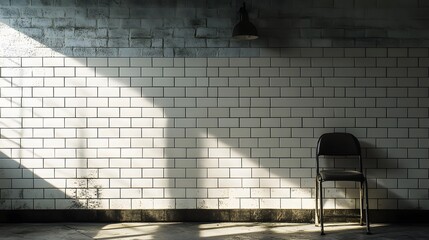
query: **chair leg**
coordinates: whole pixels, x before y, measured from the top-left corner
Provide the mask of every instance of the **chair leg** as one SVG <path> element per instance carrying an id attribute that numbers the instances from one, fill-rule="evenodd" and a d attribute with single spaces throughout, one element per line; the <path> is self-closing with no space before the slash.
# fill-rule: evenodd
<path id="1" fill-rule="evenodd" d="M 319 224 L 319 214 L 318 210 L 319 212 L 318 205 L 318 193 L 319 195 L 318 180 L 316 176 L 315 195 L 315 226 L 318 226 Z"/>
<path id="2" fill-rule="evenodd" d="M 321 231 L 321 235 L 325 235 L 324 230 L 324 226 L 323 209 L 323 194 L 322 181 L 319 181 L 319 185 L 320 199 L 319 197 L 320 201 L 320 223 Z"/>
<path id="3" fill-rule="evenodd" d="M 364 202 L 363 195 L 363 190 L 364 184 L 362 181 L 360 184 L 360 195 L 359 193 L 360 199 L 359 198 L 360 202 L 360 224 L 362 227 L 363 223 L 363 200 Z"/>
<path id="4" fill-rule="evenodd" d="M 368 185 L 366 179 L 365 181 L 365 192 L 366 208 L 366 220 L 367 234 L 371 234 L 370 229 L 369 213 L 369 209 L 368 192 Z"/>

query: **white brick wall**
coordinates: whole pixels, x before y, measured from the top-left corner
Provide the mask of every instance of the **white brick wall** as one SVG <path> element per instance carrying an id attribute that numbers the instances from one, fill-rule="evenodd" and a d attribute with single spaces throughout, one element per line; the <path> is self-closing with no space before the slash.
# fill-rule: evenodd
<path id="1" fill-rule="evenodd" d="M 362 143 L 369 182 L 372 208 L 427 208 L 429 164 L 428 106 L 429 97 L 428 50 L 386 48 L 374 49 L 297 49 L 287 50 L 295 53 L 293 58 L 15 58 L 0 58 L 1 77 L 0 104 L 0 154 L 0 209 L 54 209 L 77 208 L 114 209 L 169 209 L 196 208 L 217 209 L 246 208 L 312 208 L 314 195 L 314 154 L 317 138 L 326 131 L 345 131 L 355 134 Z M 355 184 L 328 184 L 324 192 L 327 208 L 356 208 L 358 195 Z"/>

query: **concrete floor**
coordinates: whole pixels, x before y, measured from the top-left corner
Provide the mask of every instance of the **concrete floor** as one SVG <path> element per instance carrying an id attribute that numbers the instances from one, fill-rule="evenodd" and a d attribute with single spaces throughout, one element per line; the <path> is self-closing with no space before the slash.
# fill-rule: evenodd
<path id="1" fill-rule="evenodd" d="M 399 225 L 377 224 L 372 225 L 372 235 L 366 235 L 364 228 L 355 224 L 327 224 L 325 230 L 328 235 L 320 236 L 319 228 L 311 224 L 269 223 L 117 223 L 113 224 L 93 223 L 69 223 L 47 224 L 0 224 L 0 239 L 5 240 L 19 239 L 44 240 L 51 240 L 55 239 L 70 240 L 102 239 L 106 240 L 125 239 L 154 239 L 159 240 L 168 239 L 172 239 L 176 240 L 183 239 L 189 240 L 194 239 L 228 239 L 232 240 L 255 239 L 339 239 L 382 239 L 380 240 L 393 239 L 407 240 L 414 239 L 429 239 L 429 224 L 413 225 Z"/>

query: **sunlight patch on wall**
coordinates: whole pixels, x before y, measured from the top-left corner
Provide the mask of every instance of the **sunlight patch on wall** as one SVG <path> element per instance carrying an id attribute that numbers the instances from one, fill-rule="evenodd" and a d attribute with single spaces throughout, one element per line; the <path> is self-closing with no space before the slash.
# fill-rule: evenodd
<path id="1" fill-rule="evenodd" d="M 9 24 L 0 21 L 0 38 L 2 39 L 0 47 L 0 56 L 9 57 L 34 56 L 53 56 L 60 57 L 64 55 L 37 41 L 32 35 L 41 35 L 41 33 L 37 33 L 33 31 L 38 31 L 42 32 L 44 29 L 38 29 L 32 28 L 26 29 L 30 32 L 25 33 L 17 30 L 9 26 Z M 20 29 L 23 31 L 24 29 Z"/>

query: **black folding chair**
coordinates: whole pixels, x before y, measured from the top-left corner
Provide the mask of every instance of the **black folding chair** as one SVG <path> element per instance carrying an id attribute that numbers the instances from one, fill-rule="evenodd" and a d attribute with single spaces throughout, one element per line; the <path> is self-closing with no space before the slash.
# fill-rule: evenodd
<path id="1" fill-rule="evenodd" d="M 332 181 L 351 181 L 360 183 L 360 224 L 363 225 L 363 195 L 365 195 L 365 211 L 367 234 L 370 234 L 370 229 L 368 207 L 368 189 L 366 177 L 363 172 L 361 151 L 360 144 L 357 138 L 351 134 L 347 133 L 326 133 L 319 138 L 316 151 L 316 171 L 317 169 L 316 184 L 315 223 L 321 227 L 321 234 L 324 235 L 323 199 L 323 187 L 322 189 L 323 182 Z M 353 159 L 358 159 L 360 168 L 351 170 L 345 169 L 320 169 L 319 156 L 326 156 L 331 160 L 336 159 L 335 156 L 351 157 Z M 320 210 L 318 206 L 320 203 Z M 365 194 L 363 193 L 365 188 Z"/>

